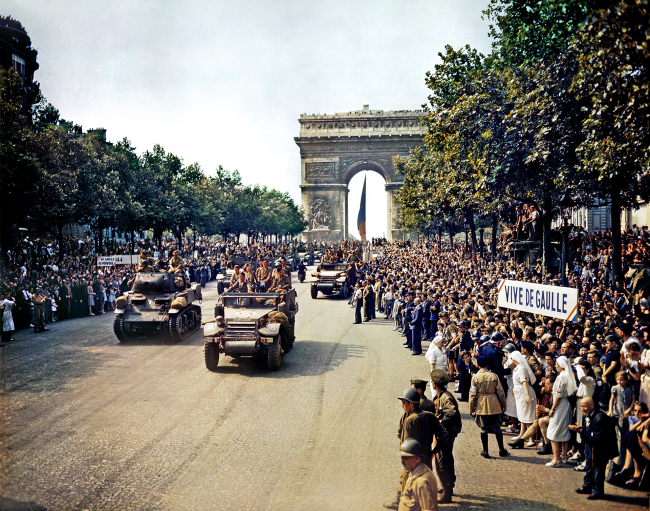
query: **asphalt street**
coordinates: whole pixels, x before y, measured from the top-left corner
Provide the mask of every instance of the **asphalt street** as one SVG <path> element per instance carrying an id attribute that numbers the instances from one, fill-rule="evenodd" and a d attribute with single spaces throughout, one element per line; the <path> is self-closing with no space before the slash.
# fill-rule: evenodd
<path id="1" fill-rule="evenodd" d="M 381 510 L 381 502 L 393 496 L 400 471 L 396 433 L 401 410 L 397 397 L 413 377 L 427 378 L 427 361 L 406 351 L 391 322 L 381 319 L 353 326 L 353 309 L 337 298 L 310 299 L 308 283 L 297 285 L 300 308 L 296 321 L 297 341 L 278 372 L 268 372 L 251 359 L 222 357 L 216 374 L 205 369 L 201 330 L 180 343 L 153 341 L 118 342 L 112 333 L 112 314 L 53 323 L 49 333 L 17 332 L 15 342 L 0 348 L 0 509 L 73 510 Z M 455 503 L 441 509 L 482 510 L 636 510 L 648 507 L 648 494 L 606 487 L 612 495 L 609 501 L 589 502 L 573 493 L 583 477 L 569 465 L 554 469 L 543 466 L 551 458 L 537 456 L 533 450 L 515 451 L 510 458 L 486 460 L 480 457 L 479 431 L 462 403 L 464 428 L 456 444 L 457 485 Z M 203 318 L 212 317 L 217 294 L 214 282 L 204 290 Z"/>

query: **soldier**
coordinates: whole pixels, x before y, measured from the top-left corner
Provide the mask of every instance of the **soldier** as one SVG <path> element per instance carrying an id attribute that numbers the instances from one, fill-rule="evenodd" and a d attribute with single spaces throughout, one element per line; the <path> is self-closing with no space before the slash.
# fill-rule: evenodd
<path id="1" fill-rule="evenodd" d="M 36 290 L 32 297 L 32 301 L 34 308 L 34 317 L 33 321 L 34 327 L 34 332 L 38 333 L 42 331 L 49 331 L 49 329 L 45 326 L 46 324 L 44 305 L 46 297 L 42 292 L 40 288 L 36 288 Z"/>
<path id="2" fill-rule="evenodd" d="M 397 435 L 401 444 L 410 438 L 417 440 L 422 447 L 423 456 L 422 460 L 430 469 L 432 466 L 431 454 L 435 455 L 447 444 L 449 435 L 433 413 L 424 411 L 419 408 L 420 396 L 416 389 L 409 388 L 398 398 L 401 402 L 404 412 L 400 420 Z M 400 476 L 400 483 L 397 489 L 397 497 L 392 501 L 383 503 L 384 507 L 390 509 L 402 509 L 400 497 L 409 476 L 408 470 L 404 468 Z M 431 449 L 434 437 L 436 441 L 436 448 Z"/>
<path id="3" fill-rule="evenodd" d="M 456 479 L 455 472 L 455 463 L 453 455 L 454 441 L 462 429 L 462 420 L 456 399 L 445 387 L 449 381 L 447 372 L 437 369 L 430 372 L 430 378 L 436 392 L 433 402 L 435 407 L 434 413 L 449 434 L 449 441 L 435 456 L 436 472 L 443 488 L 438 501 L 440 503 L 451 503 Z"/>
<path id="4" fill-rule="evenodd" d="M 427 382 L 423 380 L 419 379 L 411 379 L 411 388 L 417 390 L 420 395 L 420 409 L 430 412 L 434 413 L 436 412 L 435 403 L 427 398 L 425 393 Z"/>
<path id="5" fill-rule="evenodd" d="M 141 259 L 136 270 L 136 272 L 149 272 L 153 271 L 153 266 L 151 261 L 148 257 L 146 251 L 142 251 L 140 255 Z"/>
<path id="6" fill-rule="evenodd" d="M 169 274 L 183 273 L 184 259 L 178 255 L 178 250 L 173 250 L 173 255 L 169 262 Z"/>
<path id="7" fill-rule="evenodd" d="M 422 447 L 418 441 L 412 438 L 409 438 L 400 445 L 401 464 L 408 473 L 408 478 L 404 480 L 400 493 L 400 498 L 398 508 L 401 511 L 421 511 L 426 510 L 431 511 L 438 510 L 437 499 L 436 501 L 437 485 L 436 480 L 432 473 L 431 469 L 424 463 L 424 456 Z"/>
<path id="8" fill-rule="evenodd" d="M 479 356 L 476 361 L 480 369 L 472 378 L 471 382 L 469 407 L 470 415 L 475 416 L 477 425 L 481 428 L 481 438 L 483 450 L 480 454 L 485 458 L 490 458 L 488 451 L 488 434 L 495 434 L 499 449 L 499 456 L 503 457 L 509 455 L 503 444 L 503 434 L 501 429 L 503 412 L 506 408 L 506 397 L 498 376 L 487 369 L 489 361 L 485 356 Z"/>
<path id="9" fill-rule="evenodd" d="M 239 273 L 239 277 L 238 281 L 229 287 L 225 292 L 247 293 L 252 296 L 253 290 L 250 284 L 246 280 L 245 276 L 243 272 Z"/>
<path id="10" fill-rule="evenodd" d="M 290 277 L 284 274 L 282 267 L 277 267 L 275 272 L 275 276 L 272 281 L 271 286 L 269 290 L 271 292 L 278 292 L 287 291 L 291 289 L 291 282 Z"/>
<path id="11" fill-rule="evenodd" d="M 261 261 L 261 265 L 257 269 L 255 275 L 260 287 L 260 291 L 265 291 L 271 282 L 272 276 L 272 271 L 269 267 L 267 258 Z"/>

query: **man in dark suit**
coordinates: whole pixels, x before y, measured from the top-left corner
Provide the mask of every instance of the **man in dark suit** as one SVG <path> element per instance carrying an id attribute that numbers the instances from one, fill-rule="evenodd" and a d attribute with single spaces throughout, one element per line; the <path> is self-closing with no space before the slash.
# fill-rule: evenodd
<path id="1" fill-rule="evenodd" d="M 602 411 L 596 408 L 592 398 L 586 397 L 580 400 L 580 404 L 583 414 L 582 425 L 570 425 L 569 427 L 572 431 L 579 432 L 585 443 L 586 470 L 582 487 L 576 489 L 576 493 L 587 494 L 590 500 L 602 499 L 604 495 L 604 486 L 607 464 L 611 458 L 618 456 L 616 435 L 613 421 Z"/>
<path id="2" fill-rule="evenodd" d="M 423 328 L 422 330 L 423 311 L 420 298 L 415 298 L 414 303 L 415 307 L 411 316 L 410 327 L 411 329 L 412 355 L 420 355 L 422 352 L 421 341 Z"/>

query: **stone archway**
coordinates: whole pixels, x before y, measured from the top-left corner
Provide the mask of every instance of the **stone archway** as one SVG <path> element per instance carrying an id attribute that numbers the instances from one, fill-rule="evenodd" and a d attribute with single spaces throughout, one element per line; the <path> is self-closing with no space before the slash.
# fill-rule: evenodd
<path id="1" fill-rule="evenodd" d="M 402 111 L 394 112 L 372 111 L 366 109 L 362 111 L 342 113 L 331 115 L 304 115 L 300 117 L 300 136 L 295 138 L 301 154 L 301 180 L 302 200 L 309 224 L 303 235 L 306 241 L 333 241 L 347 238 L 348 212 L 348 185 L 353 176 L 364 170 L 375 171 L 384 178 L 388 204 L 387 225 L 387 235 L 391 240 L 401 235 L 398 226 L 399 211 L 393 195 L 402 186 L 402 177 L 397 174 L 392 162 L 393 156 L 407 156 L 411 147 L 423 145 L 423 137 L 426 131 L 418 122 L 424 111 Z"/>

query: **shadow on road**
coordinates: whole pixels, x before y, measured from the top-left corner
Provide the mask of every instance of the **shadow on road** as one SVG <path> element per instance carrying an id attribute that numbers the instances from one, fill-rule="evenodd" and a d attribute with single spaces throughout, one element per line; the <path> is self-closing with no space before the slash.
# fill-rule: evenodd
<path id="1" fill-rule="evenodd" d="M 33 502 L 21 502 L 8 498 L 0 496 L 0 511 L 48 511 L 48 509 L 43 506 L 37 504 Z"/>
<path id="2" fill-rule="evenodd" d="M 290 378 L 306 376 L 318 376 L 334 370 L 349 358 L 361 358 L 366 357 L 367 347 L 359 345 L 350 345 L 332 342 L 321 342 L 300 340 L 296 342 L 292 351 L 284 356 L 281 368 L 277 371 L 271 371 L 265 366 L 263 361 L 259 362 L 254 357 L 243 357 L 233 359 L 227 356 L 221 355 L 217 372 L 223 374 L 237 374 L 257 378 Z"/>
<path id="3" fill-rule="evenodd" d="M 483 495 L 472 495 L 467 494 L 454 496 L 461 500 L 454 499 L 453 509 L 461 510 L 493 510 L 497 509 L 505 511 L 507 510 L 546 511 L 562 511 L 567 508 L 556 505 L 532 500 L 519 499 L 514 497 L 507 497 Z M 646 507 L 648 503 L 648 498 L 606 495 L 605 506 L 607 501 L 630 505 Z M 584 509 L 589 509 L 589 502 L 582 495 L 576 498 L 584 499 L 585 506 Z"/>

